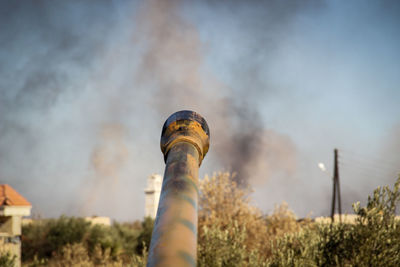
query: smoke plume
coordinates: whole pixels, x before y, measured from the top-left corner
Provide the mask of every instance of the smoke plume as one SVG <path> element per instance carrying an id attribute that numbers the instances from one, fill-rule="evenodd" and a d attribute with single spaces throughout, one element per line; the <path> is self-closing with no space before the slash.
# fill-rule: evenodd
<path id="1" fill-rule="evenodd" d="M 126 128 L 122 125 L 113 123 L 103 125 L 102 124 L 97 143 L 94 148 L 91 155 L 90 161 L 93 173 L 91 175 L 85 182 L 81 192 L 82 200 L 82 204 L 80 214 L 85 215 L 92 215 L 98 212 L 105 212 L 109 213 L 119 205 L 115 200 L 115 197 L 118 193 L 118 184 L 126 164 L 133 160 L 129 156 L 129 152 L 126 140 Z"/>
<path id="2" fill-rule="evenodd" d="M 237 182 L 244 184 L 256 179 L 265 180 L 268 176 L 278 172 L 293 173 L 296 165 L 295 147 L 290 138 L 273 131 L 264 129 L 260 114 L 257 108 L 251 100 L 251 94 L 240 94 L 241 100 L 234 90 L 221 82 L 204 70 L 205 66 L 204 45 L 195 26 L 183 17 L 182 9 L 183 1 L 177 0 L 171 1 L 154 0 L 146 1 L 140 10 L 137 23 L 141 34 L 141 45 L 144 49 L 138 72 L 139 80 L 148 86 L 154 86 L 154 105 L 159 110 L 161 117 L 181 109 L 189 109 L 197 111 L 204 116 L 210 125 L 213 156 L 213 160 L 220 162 L 220 165 L 236 173 Z M 273 155 L 275 164 L 267 163 L 269 155 Z M 248 90 L 247 86 L 240 91 Z M 248 103 L 244 104 L 247 99 Z"/>
<path id="3" fill-rule="evenodd" d="M 325 162 L 330 172 L 333 148 L 338 146 L 342 161 L 346 160 L 345 149 L 361 154 L 378 155 L 378 160 L 395 162 L 395 168 L 384 168 L 382 162 L 372 169 L 370 161 L 344 162 L 340 169 L 343 201 L 350 204 L 360 196 L 366 196 L 380 180 L 375 177 L 394 175 L 399 154 L 397 130 L 391 137 L 392 128 L 398 121 L 400 95 L 399 90 L 400 5 L 395 1 L 368 2 L 360 1 L 345 2 L 297 1 L 214 1 L 153 0 L 145 1 L 69 1 L 29 0 L 25 1 L 0 1 L 0 182 L 9 184 L 31 201 L 35 210 L 44 216 L 75 215 L 105 215 L 121 220 L 142 218 L 146 177 L 152 173 L 164 171 L 164 161 L 158 146 L 162 124 L 172 112 L 184 109 L 195 110 L 205 117 L 211 129 L 211 144 L 209 153 L 202 164 L 201 173 L 225 170 L 235 171 L 238 183 L 257 185 L 255 194 L 265 212 L 284 199 L 297 213 L 305 215 L 312 209 L 318 214 L 326 213 L 331 191 L 331 180 L 316 167 L 317 162 Z M 371 177 L 366 179 L 361 170 Z"/>

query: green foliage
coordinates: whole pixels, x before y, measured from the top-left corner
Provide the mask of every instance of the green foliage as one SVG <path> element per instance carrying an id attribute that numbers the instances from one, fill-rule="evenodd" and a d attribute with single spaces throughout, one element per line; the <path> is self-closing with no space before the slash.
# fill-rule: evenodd
<path id="1" fill-rule="evenodd" d="M 147 263 L 148 251 L 144 244 L 143 247 L 143 251 L 142 249 L 141 255 L 135 255 L 131 258 L 130 265 L 130 266 L 135 267 L 146 267 Z"/>
<path id="2" fill-rule="evenodd" d="M 144 228 L 139 224 L 135 223 L 131 224 L 122 224 L 116 223 L 111 226 L 97 225 L 92 226 L 82 218 L 78 218 L 61 216 L 59 219 L 38 220 L 30 224 L 23 226 L 22 233 L 22 256 L 23 262 L 27 263 L 31 266 L 42 266 L 51 264 L 55 265 L 54 261 L 60 261 L 63 259 L 68 262 L 87 254 L 92 264 L 103 265 L 104 261 L 108 264 L 119 262 L 126 264 L 134 260 L 138 263 L 143 256 L 134 256 L 138 245 L 137 241 L 139 236 L 145 236 L 149 229 L 149 220 L 145 220 L 142 224 Z M 71 253 L 71 249 L 76 245 L 78 254 Z M 141 255 L 146 246 L 142 246 Z"/>
<path id="3" fill-rule="evenodd" d="M 359 216 L 355 224 L 334 224 L 330 225 L 322 224 L 318 224 L 309 227 L 297 233 L 291 234 L 287 234 L 273 244 L 272 250 L 273 254 L 267 261 L 269 266 L 400 266 L 400 222 L 395 219 L 396 204 L 400 201 L 400 176 L 395 185 L 393 191 L 386 187 L 376 189 L 371 197 L 368 198 L 368 202 L 366 206 L 361 208 L 359 202 L 353 206 L 355 213 Z"/>
<path id="4" fill-rule="evenodd" d="M 61 216 L 59 219 L 52 219 L 40 221 L 37 223 L 27 225 L 22 227 L 22 259 L 25 260 L 33 259 L 35 255 L 40 258 L 50 258 L 54 252 L 60 251 L 61 248 L 67 244 L 82 242 L 90 227 L 90 223 L 86 222 L 83 218 L 78 218 Z"/>
<path id="5" fill-rule="evenodd" d="M 229 173 L 216 173 L 211 178 L 206 176 L 199 184 L 200 188 L 200 194 L 198 220 L 199 242 L 203 242 L 202 237 L 202 232 L 205 226 L 209 229 L 216 227 L 221 230 L 226 230 L 232 234 L 236 230 L 232 228 L 236 223 L 247 229 L 245 239 L 243 243 L 249 252 L 254 249 L 263 249 L 267 243 L 268 236 L 268 232 L 262 212 L 251 204 L 251 200 L 250 196 L 251 190 L 249 187 L 241 187 L 231 178 L 235 177 Z"/>
<path id="6" fill-rule="evenodd" d="M 207 177 L 200 182 L 200 200 L 198 236 L 198 266 L 263 266 L 263 262 L 271 255 L 271 241 L 286 233 L 299 231 L 304 223 L 298 223 L 292 211 L 290 211 L 285 203 L 276 207 L 274 213 L 269 216 L 263 216 L 260 210 L 252 205 L 249 195 L 251 191 L 249 187 L 239 187 L 234 181 L 229 173 L 217 173 L 212 178 Z"/>
<path id="7" fill-rule="evenodd" d="M 204 225 L 199 239 L 203 241 L 198 243 L 198 266 L 203 267 L 241 266 L 263 266 L 259 263 L 261 256 L 258 250 L 256 249 L 249 251 L 244 244 L 247 237 L 247 231 L 245 227 L 240 227 L 237 222 L 235 222 L 228 226 L 226 230 L 222 230 L 216 225 L 209 227 Z"/>
<path id="8" fill-rule="evenodd" d="M 16 256 L 11 254 L 10 252 L 6 252 L 4 253 L 0 253 L 0 267 L 6 267 L 15 266 Z"/>
<path id="9" fill-rule="evenodd" d="M 135 251 L 138 244 L 138 238 L 139 236 L 144 230 L 140 227 L 134 224 L 126 224 L 114 223 L 112 227 L 118 237 L 121 244 L 122 249 L 126 255 L 131 255 L 135 254 Z"/>
<path id="10" fill-rule="evenodd" d="M 392 191 L 389 187 L 377 188 L 364 208 L 358 202 L 352 206 L 358 217 L 354 224 L 337 223 L 331 224 L 313 223 L 309 220 L 298 222 L 294 214 L 288 208 L 286 204 L 276 207 L 273 214 L 264 217 L 258 209 L 251 205 L 248 188 L 238 187 L 227 173 L 219 173 L 200 182 L 201 193 L 199 207 L 198 250 L 198 266 L 220 267 L 225 266 L 368 266 L 400 266 L 400 221 L 395 218 L 396 206 L 400 200 L 400 176 Z M 145 266 L 154 222 L 151 218 L 145 218 L 141 223 L 127 224 L 115 224 L 111 226 L 90 225 L 82 219 L 61 216 L 59 219 L 41 220 L 23 227 L 22 242 L 22 255 L 25 266 L 115 266 Z M 16 260 L 4 255 L 0 257 L 0 266 L 9 266 L 10 260 Z"/>
<path id="11" fill-rule="evenodd" d="M 283 235 L 288 233 L 297 232 L 301 230 L 301 228 L 305 226 L 312 221 L 309 219 L 305 219 L 301 222 L 298 222 L 294 213 L 289 208 L 287 203 L 285 201 L 280 205 L 276 205 L 273 213 L 265 217 L 265 224 L 266 222 L 268 236 L 272 239 Z"/>
<path id="12" fill-rule="evenodd" d="M 84 238 L 90 227 L 90 223 L 85 221 L 83 218 L 75 218 L 73 217 L 69 218 L 65 216 L 61 216 L 58 220 L 50 220 L 48 224 L 48 232 L 46 238 L 48 242 L 48 250 L 46 255 L 50 256 L 52 251 L 59 251 L 63 247 L 68 244 L 72 244 L 82 242 Z"/>
<path id="13" fill-rule="evenodd" d="M 94 225 L 90 230 L 86 241 L 88 250 L 90 255 L 94 254 L 95 249 L 99 249 L 103 252 L 108 251 L 108 253 L 111 257 L 116 258 L 122 251 L 122 243 L 118 234 L 118 233 L 114 227 L 112 227 L 101 225 Z"/>
<path id="14" fill-rule="evenodd" d="M 85 246 L 81 243 L 76 243 L 72 244 L 68 244 L 63 247 L 58 253 L 55 253 L 53 257 L 46 264 L 46 266 L 55 267 L 69 266 L 86 267 L 91 267 L 95 265 L 91 261 Z M 104 265 L 107 261 L 107 256 L 105 259 L 97 263 Z"/>
<path id="15" fill-rule="evenodd" d="M 101 250 L 100 246 L 96 246 L 90 256 L 84 244 L 80 243 L 76 243 L 72 245 L 68 244 L 60 251 L 62 252 L 57 253 L 50 259 L 46 262 L 45 266 L 56 267 L 72 266 L 81 267 L 93 267 L 97 266 L 116 267 L 123 267 L 127 266 L 138 267 L 145 267 L 147 262 L 147 251 L 145 250 L 141 253 L 144 255 L 134 255 L 127 259 L 118 258 L 113 258 L 110 253 L 110 249 Z"/>
<path id="16" fill-rule="evenodd" d="M 47 222 L 41 221 L 37 221 L 37 222 L 22 226 L 21 246 L 22 250 L 22 261 L 33 260 L 38 261 L 38 255 L 42 255 L 40 256 L 43 257 L 47 254 L 45 252 L 49 246 L 46 238 L 48 231 L 47 227 Z"/>
<path id="17" fill-rule="evenodd" d="M 137 239 L 136 254 L 141 255 L 144 249 L 150 247 L 150 243 L 154 224 L 154 220 L 150 217 L 146 217 L 142 223 L 142 230 Z"/>

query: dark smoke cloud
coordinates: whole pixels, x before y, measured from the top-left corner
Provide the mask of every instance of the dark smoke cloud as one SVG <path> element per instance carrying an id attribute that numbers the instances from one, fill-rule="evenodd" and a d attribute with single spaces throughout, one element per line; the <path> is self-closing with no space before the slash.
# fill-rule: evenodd
<path id="1" fill-rule="evenodd" d="M 118 194 L 118 187 L 120 182 L 120 177 L 124 175 L 123 171 L 128 163 L 133 161 L 130 155 L 127 143 L 127 128 L 120 124 L 113 123 L 102 125 L 97 138 L 98 141 L 94 148 L 90 157 L 90 162 L 93 169 L 92 176 L 87 178 L 85 185 L 81 189 L 81 202 L 80 215 L 96 214 L 97 212 L 108 213 L 112 213 L 114 208 L 120 205 L 115 201 L 114 196 Z"/>
<path id="2" fill-rule="evenodd" d="M 213 160 L 218 162 L 222 166 L 238 174 L 236 178 L 239 183 L 246 184 L 250 181 L 256 179 L 261 180 L 261 174 L 264 180 L 275 172 L 281 172 L 292 173 L 295 168 L 295 146 L 288 137 L 281 136 L 275 132 L 264 128 L 258 109 L 254 103 L 261 92 L 268 93 L 269 88 L 262 84 L 258 84 L 255 78 L 252 83 L 245 79 L 241 80 L 241 88 L 232 88 L 222 83 L 204 70 L 205 57 L 202 50 L 204 45 L 200 39 L 200 35 L 193 23 L 184 17 L 182 11 L 183 1 L 164 1 L 154 0 L 145 2 L 140 12 L 137 22 L 141 34 L 144 49 L 138 75 L 140 80 L 155 87 L 154 93 L 157 97 L 153 101 L 161 114 L 168 114 L 180 109 L 193 109 L 204 115 L 208 121 L 212 130 L 212 140 Z M 291 8 L 277 7 L 271 1 L 271 5 L 267 4 L 262 5 L 267 14 L 261 12 L 260 16 L 267 15 L 277 9 L 282 9 L 293 15 L 297 10 L 287 11 Z M 259 164 L 266 159 L 265 154 L 273 155 L 282 164 Z M 252 65 L 251 70 L 245 69 L 240 77 L 256 75 L 254 70 L 256 67 Z M 250 30 L 254 25 L 249 25 Z M 275 27 L 271 23 L 270 28 Z"/>
<path id="3" fill-rule="evenodd" d="M 32 201 L 35 212 L 53 216 L 62 213 L 75 214 L 89 205 L 84 216 L 99 209 L 99 204 L 93 205 L 87 199 L 106 199 L 112 203 L 107 206 L 115 206 L 113 192 L 96 189 L 112 184 L 117 177 L 104 173 L 105 168 L 110 168 L 110 162 L 102 162 L 109 167 L 98 168 L 102 159 L 107 157 L 101 153 L 105 147 L 119 143 L 120 137 L 113 141 L 113 136 L 105 138 L 97 132 L 102 132 L 105 125 L 121 125 L 121 115 L 129 103 L 118 100 L 123 93 L 119 90 L 112 91 L 113 87 L 118 87 L 117 80 L 111 75 L 112 71 L 109 57 L 105 58 L 116 33 L 120 36 L 117 25 L 122 21 L 120 11 L 115 3 L 108 1 L 99 1 L 95 4 L 75 2 L 31 1 L 18 2 L 0 1 L 0 23 L 1 27 L 0 42 L 2 49 L 0 53 L 0 68 L 2 76 L 0 82 L 0 181 L 10 184 Z M 82 196 L 82 192 L 95 194 L 95 196 Z M 102 209 L 112 215 L 112 210 L 105 208 L 104 204 Z"/>
<path id="4" fill-rule="evenodd" d="M 32 202 L 36 210 L 46 216 L 57 216 L 61 213 L 87 215 L 107 215 L 123 220 L 142 217 L 144 204 L 143 190 L 148 174 L 163 171 L 163 159 L 158 146 L 161 125 L 170 114 L 181 109 L 194 109 L 206 118 L 211 128 L 211 149 L 201 168 L 202 173 L 224 169 L 237 172 L 238 182 L 257 184 L 256 193 L 264 210 L 285 199 L 296 211 L 305 214 L 312 210 L 323 214 L 330 198 L 330 179 L 324 179 L 316 166 L 317 161 L 331 162 L 331 150 L 338 145 L 365 152 L 370 140 L 378 140 L 377 133 L 366 136 L 362 123 L 375 124 L 374 129 L 380 129 L 387 114 L 398 114 L 398 95 L 391 85 L 398 84 L 397 65 L 389 62 L 398 62 L 398 17 L 399 5 L 391 1 L 346 4 L 334 2 L 308 1 L 182 1 L 136 1 L 57 2 L 40 0 L 19 2 L 0 1 L 0 181 L 12 185 Z M 371 191 L 371 183 L 360 176 L 348 176 L 343 169 L 343 194 L 364 196 Z M 377 88 L 391 97 L 382 109 L 376 102 Z M 394 136 L 385 154 L 397 161 L 398 150 Z M 377 151 L 384 143 L 377 141 Z M 267 188 L 261 186 L 267 180 Z"/>

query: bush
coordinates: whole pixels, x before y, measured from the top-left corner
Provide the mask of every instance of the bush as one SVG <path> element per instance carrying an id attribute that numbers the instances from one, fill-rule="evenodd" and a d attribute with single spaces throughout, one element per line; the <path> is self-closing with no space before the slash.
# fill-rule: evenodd
<path id="1" fill-rule="evenodd" d="M 202 241 L 198 245 L 198 266 L 201 267 L 241 266 L 262 266 L 259 261 L 263 258 L 260 254 L 259 250 L 255 249 L 249 251 L 247 247 L 244 244 L 247 238 L 247 229 L 244 227 L 240 227 L 236 221 L 231 225 L 227 225 L 227 230 L 221 230 L 217 225 L 211 226 L 203 226 L 202 231 Z"/>
<path id="2" fill-rule="evenodd" d="M 111 226 L 95 225 L 92 226 L 81 218 L 77 218 L 61 216 L 59 219 L 38 220 L 28 225 L 23 226 L 22 233 L 22 258 L 24 263 L 28 263 L 33 266 L 47 265 L 51 263 L 54 264 L 54 259 L 64 259 L 68 262 L 71 257 L 76 259 L 76 254 L 70 254 L 69 251 L 76 245 L 82 253 L 77 255 L 83 255 L 86 253 L 90 260 L 94 264 L 99 264 L 104 260 L 109 263 L 121 261 L 128 264 L 134 259 L 140 259 L 134 257 L 137 246 L 138 237 L 145 232 L 149 231 L 147 226 L 143 229 L 137 223 L 129 224 L 122 224 L 116 223 Z"/>
<path id="3" fill-rule="evenodd" d="M 210 178 L 208 176 L 200 182 L 200 189 L 198 239 L 198 262 L 199 266 L 262 266 L 266 260 L 271 254 L 271 242 L 285 233 L 298 231 L 307 223 L 298 223 L 294 214 L 290 211 L 285 203 L 276 207 L 274 213 L 269 216 L 263 216 L 260 210 L 251 205 L 250 193 L 253 191 L 248 187 L 239 187 L 232 177 L 229 173 L 219 173 Z"/>
<path id="4" fill-rule="evenodd" d="M 231 235 L 236 230 L 232 227 L 236 224 L 241 228 L 247 229 L 245 239 L 243 243 L 248 250 L 257 249 L 262 249 L 266 243 L 268 237 L 266 224 L 264 219 L 260 210 L 251 205 L 250 193 L 252 192 L 249 187 L 239 187 L 232 177 L 229 173 L 219 173 L 213 175 L 211 178 L 207 177 L 200 181 L 199 218 L 198 226 L 199 232 L 199 244 L 204 243 L 203 236 L 203 230 L 217 228 L 223 231 L 228 231 Z"/>
<path id="5" fill-rule="evenodd" d="M 122 253 L 122 243 L 119 236 L 114 227 L 112 227 L 101 225 L 95 225 L 91 227 L 91 228 L 88 234 L 86 241 L 88 251 L 91 256 L 96 252 L 105 253 L 115 259 Z"/>
<path id="6" fill-rule="evenodd" d="M 90 227 L 90 223 L 85 221 L 83 218 L 78 218 L 62 216 L 58 219 L 41 220 L 39 221 L 22 227 L 22 261 L 31 260 L 36 256 L 40 258 L 47 258 L 51 257 L 53 253 L 60 251 L 65 245 L 82 242 Z"/>
<path id="7" fill-rule="evenodd" d="M 268 235 L 270 239 L 274 239 L 288 233 L 292 233 L 300 231 L 302 227 L 306 226 L 311 223 L 311 219 L 306 218 L 300 222 L 297 219 L 294 213 L 289 208 L 287 203 L 284 202 L 280 205 L 276 205 L 274 210 L 272 214 L 265 217 Z"/>
<path id="8" fill-rule="evenodd" d="M 17 257 L 9 252 L 1 252 L 0 255 L 0 267 L 6 267 L 15 266 L 16 259 Z"/>
<path id="9" fill-rule="evenodd" d="M 65 245 L 70 244 L 78 243 L 83 241 L 90 227 L 90 223 L 86 221 L 82 218 L 75 218 L 73 217 L 69 218 L 65 216 L 61 216 L 58 220 L 50 220 L 47 226 L 49 229 L 46 238 L 48 242 L 49 248 L 49 253 L 45 255 L 50 256 L 52 252 L 57 252 L 61 250 Z"/>
<path id="10" fill-rule="evenodd" d="M 150 243 L 154 224 L 154 220 L 150 217 L 146 217 L 143 221 L 141 226 L 142 226 L 141 232 L 138 237 L 136 242 L 137 242 L 136 250 L 135 250 L 137 255 L 143 255 L 143 251 L 145 251 L 145 249 L 150 247 Z"/>
<path id="11" fill-rule="evenodd" d="M 400 222 L 395 219 L 396 204 L 400 201 L 400 176 L 392 191 L 387 187 L 379 188 L 374 191 L 373 195 L 369 197 L 366 207 L 360 208 L 360 202 L 353 205 L 355 213 L 359 216 L 355 224 L 333 224 L 329 225 L 323 224 L 317 224 L 313 227 L 309 227 L 295 234 L 287 234 L 272 245 L 272 249 L 273 253 L 267 262 L 269 266 L 400 266 Z"/>
<path id="12" fill-rule="evenodd" d="M 359 202 L 352 206 L 358 217 L 354 224 L 325 224 L 311 223 L 309 219 L 299 223 L 285 203 L 275 208 L 273 214 L 265 216 L 251 204 L 250 188 L 237 186 L 229 173 L 219 173 L 210 178 L 206 177 L 200 183 L 198 238 L 198 266 L 218 267 L 227 266 L 387 266 L 400 266 L 400 222 L 395 219 L 396 206 L 400 200 L 400 176 L 392 190 L 388 187 L 378 188 L 368 199 L 367 206 L 361 207 Z M 35 266 L 145 266 L 154 221 L 150 218 L 145 218 L 141 223 L 127 224 L 115 224 L 111 226 L 91 226 L 82 219 L 63 217 L 58 219 L 42 220 L 23 227 L 22 244 L 22 256 L 25 264 Z M 2 255 L 0 259 L 0 266 L 9 266 L 10 257 Z"/>
<path id="13" fill-rule="evenodd" d="M 138 222 L 138 221 L 131 224 L 127 223 L 123 224 L 119 223 L 113 223 L 112 228 L 116 233 L 120 241 L 122 250 L 124 254 L 129 255 L 134 255 L 138 244 L 138 238 L 140 234 L 143 230 L 141 226 Z"/>
<path id="14" fill-rule="evenodd" d="M 90 259 L 86 247 L 81 243 L 75 243 L 73 244 L 68 244 L 63 247 L 58 253 L 55 253 L 53 258 L 46 263 L 47 266 L 52 267 L 74 266 L 81 267 L 90 267 L 95 266 Z M 101 261 L 101 263 L 105 264 L 105 261 Z"/>

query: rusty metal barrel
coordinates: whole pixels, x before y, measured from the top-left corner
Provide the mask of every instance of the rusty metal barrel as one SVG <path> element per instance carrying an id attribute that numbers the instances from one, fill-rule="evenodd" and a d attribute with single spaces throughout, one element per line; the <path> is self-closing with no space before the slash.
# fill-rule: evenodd
<path id="1" fill-rule="evenodd" d="M 160 266 L 196 266 L 197 234 L 197 215 L 198 197 L 199 193 L 198 188 L 198 171 L 202 161 L 208 150 L 209 146 L 209 129 L 205 119 L 197 113 L 192 111 L 184 110 L 172 114 L 166 121 L 163 127 L 161 137 L 161 147 L 166 165 L 164 175 L 159 204 L 151 240 L 147 266 L 149 267 Z"/>

